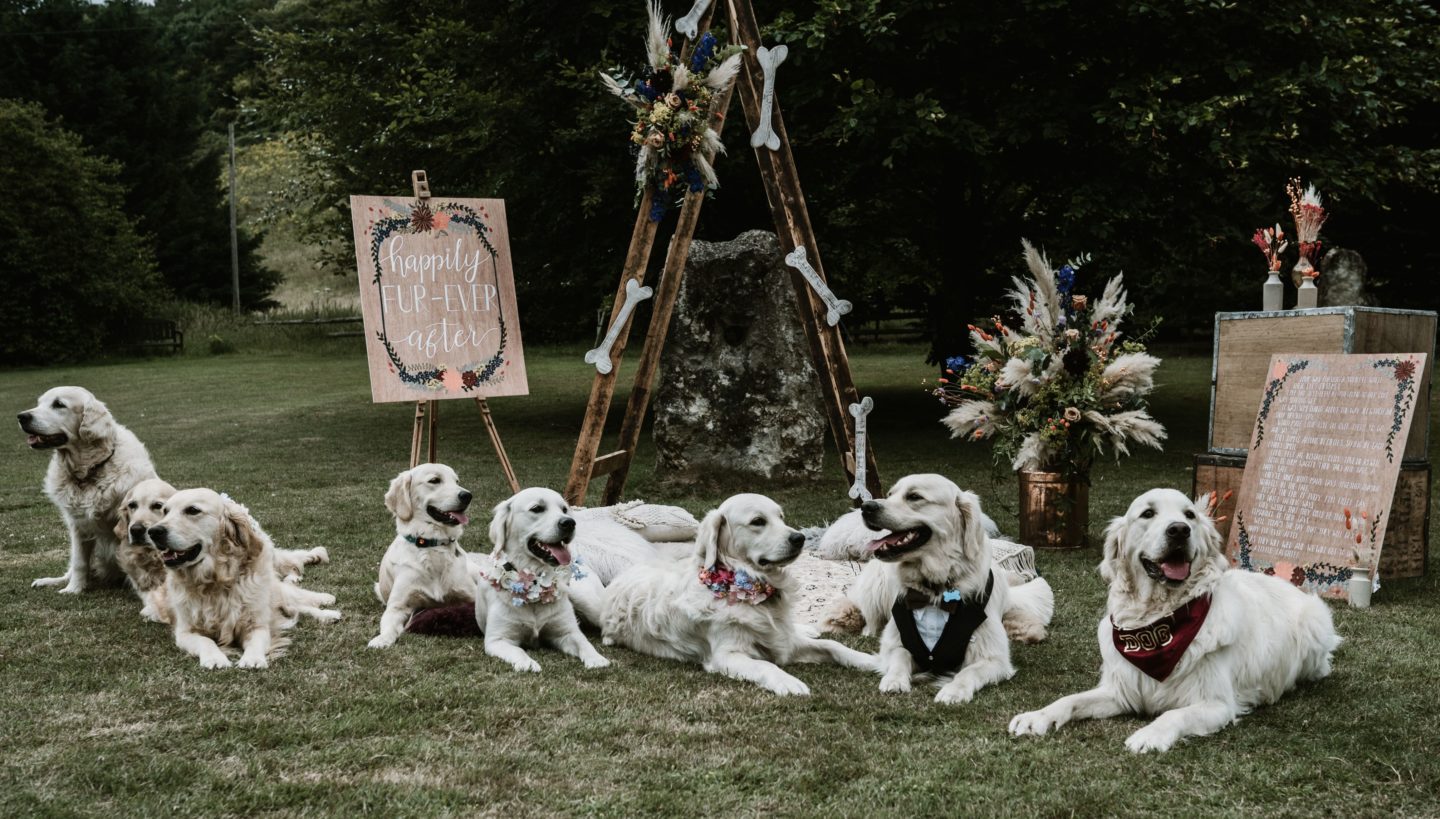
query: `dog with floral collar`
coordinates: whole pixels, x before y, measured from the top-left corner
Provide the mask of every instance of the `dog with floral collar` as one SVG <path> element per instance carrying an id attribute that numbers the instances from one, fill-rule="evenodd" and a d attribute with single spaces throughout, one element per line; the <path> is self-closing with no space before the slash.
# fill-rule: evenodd
<path id="1" fill-rule="evenodd" d="M 546 644 L 580 660 L 587 668 L 596 669 L 610 665 L 581 632 L 570 593 L 583 584 L 585 595 L 599 596 L 598 580 L 578 569 L 570 547 L 576 532 L 576 521 L 564 499 L 551 489 L 526 488 L 495 507 L 489 531 L 494 550 L 482 566 L 476 592 L 476 622 L 483 634 L 486 654 L 508 662 L 517 671 L 538 672 L 542 669 L 524 648 Z"/>
<path id="2" fill-rule="evenodd" d="M 791 614 L 793 588 L 785 570 L 802 552 L 804 535 L 785 524 L 782 510 L 774 501 L 761 495 L 743 494 L 729 498 L 702 520 L 693 557 L 689 560 L 662 561 L 629 569 L 607 586 L 602 624 L 605 645 L 622 645 L 653 656 L 701 664 L 709 672 L 749 681 L 776 694 L 806 696 L 810 687 L 780 667 L 793 662 L 827 662 L 874 671 L 877 659 L 832 640 L 820 639 L 804 633 Z"/>

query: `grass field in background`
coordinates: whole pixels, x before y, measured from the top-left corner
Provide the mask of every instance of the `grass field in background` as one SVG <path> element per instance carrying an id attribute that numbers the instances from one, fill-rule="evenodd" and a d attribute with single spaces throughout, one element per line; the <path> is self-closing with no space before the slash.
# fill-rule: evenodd
<path id="1" fill-rule="evenodd" d="M 119 589 L 73 597 L 28 587 L 31 579 L 63 572 L 67 546 L 58 514 L 39 491 L 46 456 L 28 451 L 18 430 L 9 437 L 0 477 L 0 816 L 35 815 L 545 815 L 549 814 L 822 815 L 1433 815 L 1440 811 L 1440 656 L 1436 577 L 1386 583 L 1371 611 L 1334 607 L 1343 645 L 1331 676 L 1211 737 L 1188 741 L 1166 755 L 1134 757 L 1121 745 L 1139 719 L 1073 724 L 1050 738 L 1015 740 L 1004 731 L 1011 716 L 1094 684 L 1099 666 L 1094 626 L 1104 607 L 1095 548 L 1038 557 L 1058 599 L 1050 641 L 1013 649 L 1018 676 L 959 707 L 936 706 L 931 689 L 881 696 L 878 676 L 820 665 L 792 669 L 813 688 L 809 700 L 786 699 L 688 667 L 610 648 L 611 668 L 593 672 L 551 650 L 535 652 L 544 672 L 523 676 L 483 654 L 479 642 L 408 637 L 386 652 L 366 649 L 381 610 L 369 587 L 394 528 L 380 501 L 390 478 L 407 465 L 410 406 L 371 404 L 360 341 L 298 332 L 267 353 L 248 329 L 238 355 L 209 356 L 190 339 L 184 357 L 0 373 L 2 405 L 20 412 L 50 385 L 90 387 L 147 444 L 162 476 L 179 486 L 208 485 L 245 502 L 281 547 L 328 546 L 333 562 L 310 570 L 305 585 L 337 594 L 344 619 L 330 627 L 303 621 L 287 654 L 266 671 L 207 671 L 174 647 L 167 628 L 139 620 L 139 601 Z M 935 470 L 976 491 L 1004 530 L 1015 532 L 1015 479 L 992 471 L 987 448 L 947 440 L 938 405 L 920 386 L 933 373 L 915 347 L 853 349 L 854 380 L 877 404 L 869 426 L 883 478 Z M 578 349 L 527 349 L 531 396 L 491 402 L 521 483 L 562 487 L 591 379 Z M 1153 409 L 1172 434 L 1166 449 L 1098 467 L 1091 496 L 1091 533 L 1141 491 L 1159 485 L 1189 490 L 1191 454 L 1203 449 L 1208 408 L 1209 358 L 1171 358 L 1162 366 Z M 796 526 L 825 522 L 849 508 L 832 452 L 822 482 L 681 491 L 656 479 L 647 435 L 626 494 L 704 512 L 731 491 L 759 489 L 779 500 Z M 439 458 L 456 467 L 480 510 L 507 495 L 474 406 L 461 400 L 442 404 Z M 484 549 L 482 512 L 464 542 Z M 873 639 L 846 638 L 852 646 L 874 651 Z"/>

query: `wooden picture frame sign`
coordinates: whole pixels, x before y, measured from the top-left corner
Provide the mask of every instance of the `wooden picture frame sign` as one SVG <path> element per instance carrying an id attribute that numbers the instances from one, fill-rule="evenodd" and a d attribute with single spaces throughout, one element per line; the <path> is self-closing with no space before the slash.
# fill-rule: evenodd
<path id="1" fill-rule="evenodd" d="M 1240 568 L 1274 575 L 1327 597 L 1344 598 L 1358 551 L 1374 577 L 1390 517 L 1396 483 L 1427 362 L 1426 353 L 1344 355 L 1274 354 L 1269 365 L 1226 552 Z"/>
<path id="2" fill-rule="evenodd" d="M 350 201 L 373 402 L 389 402 L 525 395 L 528 390 L 503 200 L 431 198 L 423 174 L 416 183 L 416 197 L 352 196 Z"/>

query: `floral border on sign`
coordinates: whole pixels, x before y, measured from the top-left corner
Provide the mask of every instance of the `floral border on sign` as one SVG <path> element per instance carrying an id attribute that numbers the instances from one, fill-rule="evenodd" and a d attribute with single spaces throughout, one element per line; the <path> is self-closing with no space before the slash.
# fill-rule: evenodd
<path id="1" fill-rule="evenodd" d="M 1254 558 L 1249 535 L 1244 522 L 1244 514 L 1237 511 L 1236 518 L 1238 550 L 1237 559 L 1241 569 L 1279 577 L 1296 586 L 1323 595 L 1337 596 L 1344 591 L 1353 572 L 1350 567 L 1339 566 L 1323 561 L 1300 565 L 1289 564 L 1284 562 L 1268 563 Z"/>
<path id="2" fill-rule="evenodd" d="M 1381 359 L 1373 363 L 1374 369 L 1393 368 L 1394 379 L 1398 382 L 1393 407 L 1392 426 L 1386 438 L 1385 449 L 1388 461 L 1394 463 L 1393 443 L 1402 426 L 1405 416 L 1413 406 L 1417 365 L 1415 359 Z"/>
<path id="3" fill-rule="evenodd" d="M 394 234 L 447 234 L 451 224 L 472 229 L 493 259 L 499 255 L 485 234 L 491 230 L 476 210 L 460 203 L 448 202 L 431 207 L 424 199 L 412 206 L 388 199 L 386 203 L 396 215 L 377 219 L 372 226 L 370 253 L 374 270 L 372 284 L 379 288 L 381 278 L 380 249 L 385 239 Z M 445 391 L 446 365 L 428 362 L 416 366 L 403 362 L 388 337 L 383 297 L 380 301 L 381 327 L 376 335 L 386 352 L 393 370 L 402 382 L 418 388 L 438 392 Z M 459 366 L 461 390 L 468 392 L 486 383 L 499 383 L 504 379 L 495 375 L 503 364 L 508 335 L 502 312 L 498 314 L 499 343 L 496 353 L 488 360 Z"/>
<path id="4" fill-rule="evenodd" d="M 1283 375 L 1276 378 L 1272 378 L 1267 387 L 1257 420 L 1256 439 L 1252 449 L 1258 449 L 1264 438 L 1264 425 L 1274 400 L 1290 375 L 1307 368 L 1310 363 L 1308 359 L 1300 359 L 1289 364 Z"/>

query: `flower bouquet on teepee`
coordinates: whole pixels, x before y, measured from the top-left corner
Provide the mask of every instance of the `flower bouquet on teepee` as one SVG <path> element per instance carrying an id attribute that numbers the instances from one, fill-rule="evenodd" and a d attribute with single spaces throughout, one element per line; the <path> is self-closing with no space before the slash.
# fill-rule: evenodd
<path id="1" fill-rule="evenodd" d="M 951 409 L 942 422 L 959 438 L 993 441 L 996 459 L 1006 459 L 1019 475 L 1021 541 L 1032 546 L 1071 548 L 1082 546 L 1088 524 L 1089 471 L 1096 457 L 1110 450 L 1119 458 L 1135 443 L 1160 449 L 1167 432 L 1148 413 L 1146 397 L 1154 387 L 1154 372 L 1160 363 L 1139 340 L 1119 340 L 1120 323 L 1131 310 L 1120 274 L 1110 279 L 1098 301 L 1072 291 L 1087 256 L 1054 269 L 1036 248 L 1022 241 L 1030 279 L 1015 278 L 1010 296 L 1020 321 L 1014 329 L 996 315 L 987 326 L 969 326 L 975 357 L 949 359 L 937 396 Z"/>

